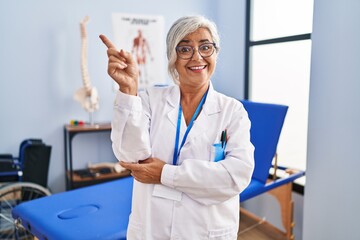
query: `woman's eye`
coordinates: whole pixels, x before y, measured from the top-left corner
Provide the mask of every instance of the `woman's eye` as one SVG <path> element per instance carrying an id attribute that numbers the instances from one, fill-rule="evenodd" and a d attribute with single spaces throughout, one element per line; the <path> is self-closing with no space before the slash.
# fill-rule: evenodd
<path id="1" fill-rule="evenodd" d="M 204 45 L 200 47 L 200 50 L 203 51 L 207 51 L 211 49 L 211 45 Z"/>
<path id="2" fill-rule="evenodd" d="M 191 50 L 191 48 L 189 47 L 181 47 L 180 50 L 180 52 L 185 53 L 192 51 Z"/>

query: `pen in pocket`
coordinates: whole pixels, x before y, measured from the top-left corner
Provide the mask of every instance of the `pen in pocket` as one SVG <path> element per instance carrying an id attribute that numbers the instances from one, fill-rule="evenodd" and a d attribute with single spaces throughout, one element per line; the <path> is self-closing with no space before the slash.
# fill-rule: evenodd
<path id="1" fill-rule="evenodd" d="M 226 130 L 222 131 L 221 135 L 221 139 L 220 139 L 222 147 L 224 147 L 226 145 L 227 139 L 227 130 L 225 129 Z"/>

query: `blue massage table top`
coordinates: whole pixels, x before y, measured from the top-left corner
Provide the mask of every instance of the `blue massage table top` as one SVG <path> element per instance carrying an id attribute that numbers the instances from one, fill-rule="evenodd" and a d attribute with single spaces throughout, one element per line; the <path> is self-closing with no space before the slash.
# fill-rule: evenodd
<path id="1" fill-rule="evenodd" d="M 126 232 L 128 224 L 128 218 L 131 211 L 131 207 L 133 180 L 132 176 L 113 181 L 82 188 L 49 196 L 23 203 L 15 207 L 12 212 L 14 219 L 20 219 L 24 227 L 41 240 L 46 239 L 57 240 L 55 239 L 67 240 L 74 239 L 78 240 L 103 239 L 126 239 Z"/>

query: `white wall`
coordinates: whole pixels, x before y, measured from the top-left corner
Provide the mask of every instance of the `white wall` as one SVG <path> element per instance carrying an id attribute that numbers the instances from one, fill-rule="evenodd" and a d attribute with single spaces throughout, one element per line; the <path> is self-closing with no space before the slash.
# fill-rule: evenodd
<path id="1" fill-rule="evenodd" d="M 360 93 L 360 0 L 346 0 L 342 1 L 330 0 L 315 0 L 312 41 L 313 45 L 310 93 L 310 110 L 309 115 L 307 177 L 304 205 L 304 230 L 303 235 L 305 240 L 333 240 L 342 239 L 353 240 L 360 239 L 359 223 L 360 209 L 360 176 L 359 172 L 360 166 Z"/>
<path id="2" fill-rule="evenodd" d="M 114 95 L 112 88 L 113 84 L 106 72 L 106 50 L 97 36 L 102 33 L 112 37 L 111 13 L 116 12 L 163 15 L 165 20 L 165 33 L 176 19 L 184 15 L 203 14 L 217 22 L 224 45 L 218 61 L 219 67 L 214 77 L 214 84 L 220 91 L 238 98 L 242 98 L 243 88 L 243 76 L 244 16 L 243 1 L 230 0 L 226 1 L 188 0 L 131 0 L 109 0 L 99 1 L 95 0 L 59 1 L 35 0 L 0 0 L 0 33 L 1 37 L 0 56 L 0 153 L 10 153 L 18 157 L 18 149 L 21 141 L 27 138 L 40 138 L 53 147 L 49 175 L 49 185 L 53 192 L 63 191 L 65 187 L 63 126 L 72 119 L 88 120 L 88 115 L 73 98 L 74 92 L 82 86 L 80 66 L 80 39 L 79 22 L 87 15 L 91 16 L 87 27 L 89 42 L 88 54 L 89 72 L 92 83 L 98 89 L 100 96 L 100 110 L 94 114 L 94 120 L 98 122 L 111 121 Z M 115 161 L 110 146 L 109 133 L 80 135 L 74 137 L 74 159 L 81 161 L 74 164 L 78 167 L 85 166 L 86 162 Z M 236 42 L 237 46 L 233 48 L 229 43 Z"/>

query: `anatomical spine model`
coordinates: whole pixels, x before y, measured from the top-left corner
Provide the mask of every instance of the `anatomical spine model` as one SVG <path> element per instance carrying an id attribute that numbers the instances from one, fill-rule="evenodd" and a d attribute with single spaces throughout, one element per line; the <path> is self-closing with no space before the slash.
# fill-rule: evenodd
<path id="1" fill-rule="evenodd" d="M 81 68 L 83 83 L 83 87 L 77 90 L 74 95 L 74 99 L 80 103 L 81 105 L 87 112 L 92 113 L 99 109 L 99 101 L 97 89 L 91 85 L 88 71 L 87 60 L 87 48 L 88 44 L 86 26 L 89 20 L 88 15 L 80 22 L 81 34 Z M 91 114 L 90 117 L 91 119 Z"/>

